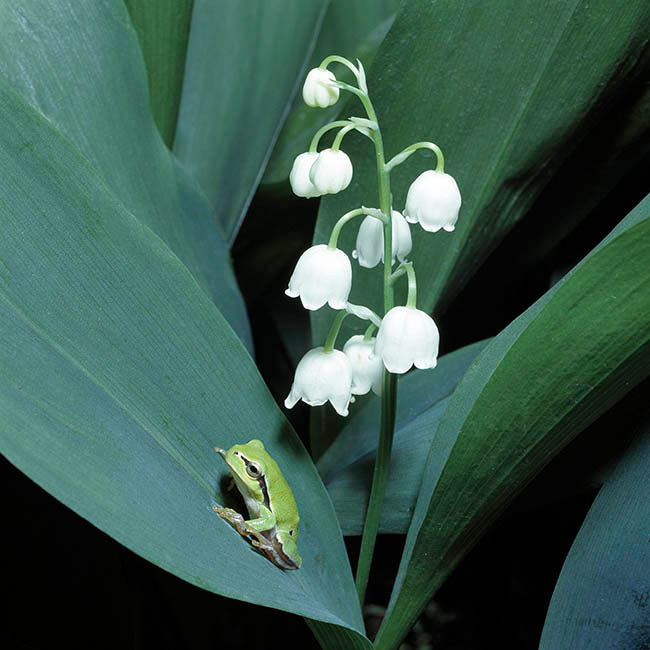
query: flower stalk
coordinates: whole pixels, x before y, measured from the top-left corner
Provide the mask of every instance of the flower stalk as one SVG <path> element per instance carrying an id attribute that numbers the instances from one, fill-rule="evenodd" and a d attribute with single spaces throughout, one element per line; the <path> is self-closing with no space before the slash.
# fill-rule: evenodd
<path id="1" fill-rule="evenodd" d="M 413 248 L 409 223 L 417 223 L 427 232 L 454 231 L 461 203 L 460 193 L 454 179 L 444 172 L 444 157 L 439 147 L 431 142 L 415 142 L 386 162 L 383 137 L 368 90 L 363 66 L 359 60 L 356 66 L 342 56 L 332 55 L 308 73 L 303 89 L 303 97 L 309 106 L 326 107 L 337 103 L 341 89 L 354 94 L 364 107 L 367 117 L 352 117 L 325 125 L 316 132 L 307 151 L 296 156 L 289 179 L 295 195 L 307 198 L 339 193 L 349 187 L 353 174 L 352 162 L 340 146 L 346 134 L 355 130 L 367 136 L 374 144 L 380 208 L 359 207 L 346 213 L 334 224 L 328 243 L 313 246 L 302 254 L 290 279 L 287 295 L 300 298 L 306 309 L 315 310 L 326 304 L 338 311 L 323 347 L 310 350 L 298 364 L 293 385 L 284 405 L 290 409 L 300 400 L 312 406 L 330 403 L 340 415 L 346 416 L 354 395 L 363 395 L 371 390 L 382 397 L 378 448 L 356 575 L 356 586 L 360 603 L 364 602 L 387 483 L 396 417 L 397 377 L 412 368 L 428 369 L 436 366 L 440 334 L 431 316 L 417 308 L 417 288 L 414 266 L 407 258 Z M 366 215 L 358 231 L 356 248 L 351 255 L 361 266 L 370 269 L 383 260 L 383 313 L 381 317 L 365 306 L 349 303 L 352 274 L 350 261 L 345 251 L 338 248 L 338 239 L 343 226 L 359 215 Z M 432 150 L 437 158 L 436 168 L 422 172 L 409 188 L 403 213 L 393 209 L 389 172 L 419 149 Z M 342 352 L 334 348 L 343 320 L 349 313 L 370 322 L 364 334 L 355 334 L 344 344 Z M 406 305 L 395 306 L 393 284 L 402 274 L 408 277 L 408 295 Z M 333 63 L 342 64 L 354 73 L 357 86 L 339 81 L 327 67 Z M 331 147 L 318 151 L 320 138 L 333 128 L 338 130 Z M 393 271 L 396 260 L 400 265 Z"/>
<path id="2" fill-rule="evenodd" d="M 360 604 L 364 603 L 374 549 L 379 528 L 379 522 L 385 495 L 394 432 L 397 392 L 397 376 L 384 369 L 383 374 L 381 396 L 381 421 L 378 447 L 373 476 L 370 498 L 363 531 L 355 581 Z M 392 273 L 392 205 L 390 187 L 390 172 L 386 169 L 383 139 L 376 113 L 369 96 L 365 93 L 354 93 L 359 95 L 369 120 L 378 125 L 373 130 L 378 180 L 380 211 L 388 217 L 384 225 L 384 270 L 383 275 L 384 315 L 394 306 L 394 294 L 390 277 Z"/>

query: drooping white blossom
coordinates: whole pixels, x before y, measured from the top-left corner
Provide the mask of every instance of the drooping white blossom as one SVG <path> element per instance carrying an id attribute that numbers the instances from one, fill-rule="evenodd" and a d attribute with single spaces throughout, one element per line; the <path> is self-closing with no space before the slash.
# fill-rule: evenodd
<path id="1" fill-rule="evenodd" d="M 338 101 L 339 95 L 339 88 L 330 82 L 336 81 L 335 75 L 330 70 L 319 68 L 313 68 L 308 74 L 304 83 L 302 92 L 304 101 L 308 106 L 324 108 L 333 105 Z"/>
<path id="2" fill-rule="evenodd" d="M 359 229 L 356 242 L 356 248 L 352 253 L 352 257 L 358 260 L 361 267 L 372 268 L 384 260 L 384 246 L 383 225 L 381 221 L 371 216 L 366 216 Z M 412 248 L 412 239 L 409 225 L 404 217 L 400 212 L 392 210 L 392 264 L 397 259 L 401 262 L 405 260 Z"/>
<path id="3" fill-rule="evenodd" d="M 354 335 L 344 344 L 343 351 L 349 359 L 352 367 L 352 387 L 351 391 L 353 395 L 362 395 L 368 393 L 371 389 L 376 395 L 381 395 L 382 389 L 382 378 L 384 366 L 381 357 L 374 355 L 375 337 L 366 341 L 363 335 Z"/>
<path id="4" fill-rule="evenodd" d="M 352 367 L 348 356 L 339 350 L 325 352 L 323 346 L 311 350 L 303 357 L 297 366 L 293 383 L 289 394 L 284 403 L 286 408 L 292 408 L 300 399 L 311 406 L 320 406 L 329 401 L 338 413 L 343 416 L 348 416 L 348 409 L 352 394 Z"/>
<path id="5" fill-rule="evenodd" d="M 387 370 L 393 373 L 402 374 L 406 372 L 414 365 L 418 368 L 423 369 L 434 368 L 437 364 L 437 359 L 439 344 L 439 332 L 432 318 L 424 312 L 413 307 L 399 306 L 391 309 L 384 317 L 378 332 L 375 347 L 375 354 L 381 358 Z"/>
<path id="6" fill-rule="evenodd" d="M 404 215 L 410 223 L 419 223 L 426 231 L 435 232 L 442 228 L 447 231 L 453 231 L 458 218 L 458 213 L 461 206 L 461 196 L 457 184 L 453 177 L 447 174 L 428 169 L 417 177 L 408 190 Z"/>
<path id="7" fill-rule="evenodd" d="M 348 187 L 352 178 L 353 172 L 352 164 L 349 157 L 343 151 L 330 149 L 323 149 L 318 155 L 318 158 L 314 161 L 310 170 L 309 175 L 310 180 L 317 192 L 321 194 L 333 194 L 341 191 Z"/>
<path id="8" fill-rule="evenodd" d="M 330 248 L 324 244 L 319 244 L 311 247 L 301 255 L 290 279 L 288 289 L 284 292 L 291 297 L 300 297 L 303 306 L 309 310 L 317 310 L 327 303 L 332 308 L 338 310 L 344 309 L 351 289 L 352 275 L 351 263 L 347 255 L 338 248 Z"/>
<path id="9" fill-rule="evenodd" d="M 309 176 L 312 166 L 319 154 L 316 152 L 305 152 L 297 156 L 294 162 L 289 176 L 290 184 L 294 193 L 298 196 L 308 198 L 316 197 L 321 195 L 315 188 L 311 181 Z"/>

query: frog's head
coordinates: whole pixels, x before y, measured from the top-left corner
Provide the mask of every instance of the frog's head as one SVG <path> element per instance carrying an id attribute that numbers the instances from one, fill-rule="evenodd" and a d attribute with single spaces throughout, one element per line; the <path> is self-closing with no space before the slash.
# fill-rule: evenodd
<path id="1" fill-rule="evenodd" d="M 223 458 L 231 471 L 240 491 L 245 486 L 246 490 L 250 493 L 260 502 L 265 502 L 266 484 L 264 458 L 265 450 L 262 442 L 258 440 L 252 440 L 245 444 L 235 445 L 226 451 L 218 447 L 214 448 Z"/>

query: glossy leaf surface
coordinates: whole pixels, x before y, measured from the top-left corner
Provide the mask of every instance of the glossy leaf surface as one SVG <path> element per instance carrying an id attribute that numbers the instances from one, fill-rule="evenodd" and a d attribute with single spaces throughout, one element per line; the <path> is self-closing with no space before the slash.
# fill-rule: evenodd
<path id="1" fill-rule="evenodd" d="M 306 61 L 314 45 L 327 3 L 323 0 L 307 3 L 290 0 L 249 0 L 245 2 L 214 2 L 210 0 L 195 0 L 191 23 L 183 90 L 175 142 L 175 151 L 215 207 L 217 220 L 223 227 L 228 242 L 232 243 L 257 186 L 295 91 L 301 83 Z"/>
<path id="2" fill-rule="evenodd" d="M 215 592 L 360 630 L 361 621 L 348 562 L 332 506 L 313 464 L 273 400 L 245 349 L 212 303 L 166 244 L 125 208 L 88 163 L 45 119 L 0 83 L 0 116 L 6 127 L 0 132 L 1 218 L 0 327 L 2 331 L 0 397 L 2 448 L 9 460 L 57 498 L 135 552 L 188 581 Z M 282 572 L 259 554 L 211 510 L 214 503 L 230 503 L 219 481 L 228 475 L 222 460 L 213 451 L 214 444 L 225 447 L 259 436 L 281 467 L 301 506 L 300 550 L 304 563 L 300 571 Z"/>
<path id="3" fill-rule="evenodd" d="M 636 438 L 625 452 L 612 475 L 608 476 L 589 512 L 570 550 L 554 591 L 541 640 L 540 650 L 549 650 L 566 647 L 578 650 L 599 647 L 621 650 L 641 648 L 650 637 L 650 623 L 647 616 L 647 595 L 650 591 L 650 546 L 647 541 L 650 528 L 650 507 L 647 499 L 650 494 L 650 429 L 647 420 L 637 433 Z"/>
<path id="4" fill-rule="evenodd" d="M 165 143 L 171 148 L 173 144 L 183 82 L 188 38 L 193 4 L 193 0 L 125 0 L 134 26 L 137 32 L 147 69 L 152 113 Z"/>
<path id="5" fill-rule="evenodd" d="M 229 260 L 207 255 L 220 232 L 204 220 L 206 202 L 188 175 L 166 151 L 150 115 L 144 68 L 134 32 L 123 2 L 81 3 L 63 1 L 1 5 L 0 74 L 0 313 L 0 401 L 2 450 L 9 460 L 54 496 L 130 549 L 197 586 L 226 595 L 333 623 L 357 636 L 363 627 L 349 566 L 332 505 L 312 462 L 274 402 L 243 345 L 214 304 L 233 288 L 209 297 L 209 288 L 222 286 L 217 268 L 229 269 Z M 257 553 L 211 510 L 215 502 L 231 504 L 220 482 L 228 474 L 213 446 L 228 447 L 256 436 L 262 438 L 284 473 L 300 504 L 302 569 L 292 573 L 281 571 Z M 204 253 L 216 269 L 203 274 L 196 258 Z"/>
<path id="6" fill-rule="evenodd" d="M 246 312 L 231 269 L 228 249 L 213 219 L 208 206 L 165 147 L 152 119 L 147 90 L 147 78 L 139 46 L 123 2 L 87 3 L 62 0 L 55 3 L 36 0 L 29 3 L 8 3 L 0 6 L 0 77 L 55 126 L 88 160 L 127 209 L 165 241 L 183 262 L 251 350 L 252 345 Z"/>
<path id="7" fill-rule="evenodd" d="M 389 609 L 377 640 L 377 648 L 392 648 L 406 632 L 437 587 L 520 490 L 561 450 L 569 441 L 650 373 L 650 279 L 646 271 L 650 252 L 650 200 L 649 196 L 581 263 L 490 343 L 457 387 L 434 438 Z"/>

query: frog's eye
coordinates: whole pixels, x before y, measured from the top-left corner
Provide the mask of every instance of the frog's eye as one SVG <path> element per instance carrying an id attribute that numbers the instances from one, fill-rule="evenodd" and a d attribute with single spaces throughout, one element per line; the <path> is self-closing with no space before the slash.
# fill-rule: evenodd
<path id="1" fill-rule="evenodd" d="M 262 475 L 261 470 L 259 466 L 253 463 L 248 463 L 246 466 L 246 470 L 248 474 L 251 478 L 257 479 Z"/>

